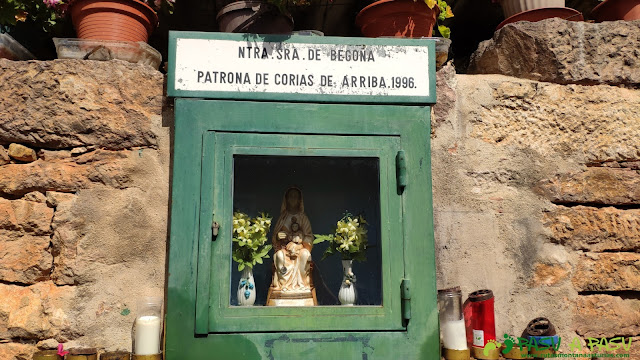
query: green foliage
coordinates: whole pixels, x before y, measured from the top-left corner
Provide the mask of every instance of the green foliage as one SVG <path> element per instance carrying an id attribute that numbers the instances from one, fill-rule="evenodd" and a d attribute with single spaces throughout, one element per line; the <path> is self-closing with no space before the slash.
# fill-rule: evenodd
<path id="1" fill-rule="evenodd" d="M 441 24 L 441 22 L 449 18 L 454 17 L 454 15 L 451 8 L 445 0 L 424 0 L 427 5 L 432 9 L 437 5 L 440 11 L 437 20 L 437 27 L 438 31 L 442 37 L 446 38 L 450 38 L 450 29 L 446 26 Z"/>
<path id="2" fill-rule="evenodd" d="M 335 230 L 333 234 L 325 235 L 315 235 L 314 244 L 328 241 L 329 245 L 324 254 L 322 259 L 337 253 L 341 254 L 343 260 L 354 260 L 362 262 L 366 260 L 367 238 L 367 231 L 366 229 L 367 223 L 362 215 L 357 217 L 349 213 L 345 213 L 345 215 L 337 222 Z"/>
<path id="3" fill-rule="evenodd" d="M 61 22 L 66 21 L 69 5 L 75 0 L 0 0 L 0 27 L 5 28 L 9 26 L 14 26 L 19 22 L 25 22 L 32 23 L 40 27 L 46 32 L 52 32 L 58 29 Z M 175 0 L 141 0 L 156 11 L 172 14 L 173 12 Z"/>
<path id="4" fill-rule="evenodd" d="M 271 224 L 271 219 L 268 214 L 261 213 L 261 215 L 251 219 L 247 214 L 239 212 L 234 212 L 233 217 L 233 240 L 232 256 L 233 260 L 238 263 L 238 270 L 241 271 L 246 267 L 252 268 L 257 264 L 262 264 L 264 258 L 269 258 L 268 254 L 273 245 L 267 245 L 267 237 Z"/>
<path id="5" fill-rule="evenodd" d="M 442 37 L 445 38 L 450 38 L 451 29 L 446 26 L 442 25 L 438 25 L 438 30 Z"/>
<path id="6" fill-rule="evenodd" d="M 4 27 L 10 26 L 14 26 L 19 22 L 30 22 L 42 28 L 45 32 L 49 32 L 53 31 L 57 24 L 64 18 L 66 6 L 62 6 L 62 2 L 54 1 L 49 1 L 47 6 L 47 1 L 37 0 L 3 0 L 0 4 L 0 25 Z M 56 5 L 60 3 L 60 6 Z"/>
<path id="7" fill-rule="evenodd" d="M 311 0 L 268 0 L 268 2 L 276 6 L 283 13 L 288 13 L 290 9 L 292 9 L 296 7 L 301 7 L 308 6 L 311 4 Z"/>

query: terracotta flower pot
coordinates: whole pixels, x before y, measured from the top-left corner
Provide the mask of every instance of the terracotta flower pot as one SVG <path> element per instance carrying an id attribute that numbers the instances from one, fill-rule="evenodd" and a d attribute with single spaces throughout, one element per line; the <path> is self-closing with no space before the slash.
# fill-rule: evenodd
<path id="1" fill-rule="evenodd" d="M 526 11 L 531 10 L 542 8 L 561 8 L 565 7 L 565 0 L 500 0 L 501 5 L 505 18 L 508 18 L 518 13 Z"/>
<path id="2" fill-rule="evenodd" d="M 381 0 L 371 4 L 360 11 L 356 18 L 356 24 L 360 29 L 362 34 L 367 37 L 403 37 L 410 38 L 431 37 L 439 10 L 437 6 L 432 9 L 429 8 L 424 1 L 402 0 Z"/>
<path id="3" fill-rule="evenodd" d="M 592 11 L 591 15 L 597 22 L 622 20 L 629 21 L 640 19 L 640 0 L 608 0 L 596 6 Z"/>
<path id="4" fill-rule="evenodd" d="M 72 21 L 78 37 L 82 39 L 128 41 L 141 41 L 146 42 L 156 27 L 158 20 L 157 14 L 146 4 L 137 0 L 79 0 L 72 3 L 70 10 Z"/>
<path id="5" fill-rule="evenodd" d="M 238 33 L 281 34 L 291 33 L 294 25 L 292 16 L 288 14 L 284 14 L 275 6 L 265 1 L 249 0 L 243 0 L 230 3 L 221 9 L 217 15 L 217 19 L 219 26 L 221 32 Z"/>
<path id="6" fill-rule="evenodd" d="M 568 8 L 542 8 L 536 9 L 518 13 L 506 19 L 498 25 L 497 30 L 510 23 L 521 21 L 526 21 L 535 22 L 555 17 L 571 21 L 585 21 L 582 13 L 574 9 Z"/>

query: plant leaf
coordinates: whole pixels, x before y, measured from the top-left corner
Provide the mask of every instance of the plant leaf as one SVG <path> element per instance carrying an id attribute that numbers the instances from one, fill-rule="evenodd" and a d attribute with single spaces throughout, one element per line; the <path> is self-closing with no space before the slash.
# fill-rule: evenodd
<path id="1" fill-rule="evenodd" d="M 429 8 L 433 9 L 436 4 L 437 4 L 437 0 L 424 0 L 425 2 L 429 7 Z"/>
<path id="2" fill-rule="evenodd" d="M 450 36 L 451 30 L 446 26 L 442 25 L 438 25 L 438 30 L 442 36 L 442 37 L 446 38 L 450 38 Z"/>
<path id="3" fill-rule="evenodd" d="M 314 235 L 315 239 L 313 242 L 313 244 L 321 243 L 327 241 L 329 241 L 333 240 L 334 236 L 332 235 Z"/>

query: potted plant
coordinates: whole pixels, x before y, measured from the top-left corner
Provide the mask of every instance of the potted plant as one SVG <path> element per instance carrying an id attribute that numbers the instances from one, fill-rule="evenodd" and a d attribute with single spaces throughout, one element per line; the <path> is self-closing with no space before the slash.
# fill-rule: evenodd
<path id="1" fill-rule="evenodd" d="M 23 0 L 5 1 L 0 4 L 0 25 L 3 31 L 10 27 L 15 26 L 19 23 L 31 22 L 46 32 L 52 31 L 59 23 L 60 19 L 64 17 L 64 12 L 67 8 L 58 0 L 42 0 L 44 1 Z"/>
<path id="2" fill-rule="evenodd" d="M 592 11 L 590 16 L 598 22 L 622 20 L 629 21 L 640 19 L 640 0 L 600 0 L 601 4 L 597 5 Z"/>
<path id="3" fill-rule="evenodd" d="M 505 18 L 508 18 L 516 14 L 531 10 L 543 8 L 565 8 L 565 0 L 493 0 L 493 2 L 500 2 Z"/>
<path id="4" fill-rule="evenodd" d="M 500 2 L 506 19 L 498 25 L 496 29 L 497 30 L 510 23 L 521 21 L 526 21 L 535 22 L 551 18 L 559 18 L 571 21 L 583 21 L 584 18 L 581 12 L 574 9 L 565 7 L 565 0 L 493 0 L 493 2 Z"/>
<path id="5" fill-rule="evenodd" d="M 74 0 L 69 3 L 69 10 L 78 38 L 82 39 L 128 41 L 141 41 L 146 42 L 157 26 L 158 18 L 156 11 L 163 10 L 171 13 L 175 0 Z"/>
<path id="6" fill-rule="evenodd" d="M 338 294 L 338 298 L 342 305 L 354 305 L 357 298 L 357 294 L 355 288 L 356 277 L 352 270 L 353 260 L 362 261 L 366 261 L 366 252 L 368 243 L 367 238 L 367 223 L 363 216 L 354 216 L 347 212 L 336 224 L 336 228 L 333 234 L 325 235 L 315 235 L 314 244 L 328 241 L 329 245 L 326 250 L 322 259 L 335 254 L 340 254 L 342 258 L 343 278 L 341 286 Z"/>
<path id="7" fill-rule="evenodd" d="M 269 258 L 268 254 L 273 245 L 267 244 L 267 237 L 271 224 L 271 219 L 268 215 L 263 213 L 255 218 L 251 218 L 247 214 L 240 212 L 234 212 L 233 217 L 232 258 L 238 265 L 238 271 L 242 272 L 238 287 L 237 294 L 238 305 L 249 306 L 255 303 L 256 294 L 255 283 L 253 275 L 253 267 L 257 264 L 262 264 L 264 258 Z"/>
<path id="8" fill-rule="evenodd" d="M 442 37 L 449 38 L 450 30 L 439 22 L 454 16 L 450 7 L 444 0 L 379 0 L 363 8 L 356 17 L 356 24 L 360 29 L 362 34 L 367 37 L 404 37 L 411 38 L 432 37 L 434 28 L 437 24 L 438 31 Z"/>
<path id="9" fill-rule="evenodd" d="M 310 0 L 239 0 L 231 3 L 225 6 L 218 12 L 217 19 L 220 31 L 224 32 L 243 33 L 278 34 L 288 34 L 293 30 L 294 22 L 289 10 L 294 7 L 310 5 Z"/>
<path id="10" fill-rule="evenodd" d="M 58 5 L 55 0 L 1 0 L 0 5 L 0 58 L 7 58 L 13 60 L 25 60 L 34 58 L 34 54 L 40 58 L 52 58 L 56 55 L 50 50 L 50 36 L 64 33 L 65 28 L 64 13 L 64 7 Z M 28 51 L 23 45 L 29 48 Z"/>

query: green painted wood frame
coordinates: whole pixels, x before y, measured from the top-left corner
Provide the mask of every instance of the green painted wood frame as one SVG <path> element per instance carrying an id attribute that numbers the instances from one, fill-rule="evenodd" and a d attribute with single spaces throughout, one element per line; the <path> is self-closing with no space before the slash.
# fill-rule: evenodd
<path id="1" fill-rule="evenodd" d="M 399 136 L 344 136 L 240 133 L 218 132 L 211 131 L 205 134 L 204 144 L 205 148 L 201 195 L 200 214 L 215 214 L 221 228 L 216 241 L 212 243 L 210 227 L 201 225 L 199 238 L 198 287 L 196 313 L 203 314 L 209 310 L 209 317 L 200 316 L 196 320 L 196 330 L 203 333 L 212 332 L 316 331 L 373 330 L 403 330 L 399 292 L 400 283 L 404 276 L 404 260 L 401 221 L 401 197 L 387 189 L 395 188 L 395 156 L 400 147 Z M 230 283 L 230 265 L 232 217 L 232 176 L 234 155 L 320 156 L 333 157 L 361 157 L 378 158 L 380 163 L 380 189 L 382 229 L 382 284 L 383 306 L 357 306 L 353 307 L 321 306 L 292 308 L 288 307 L 242 307 L 229 305 Z M 206 151 L 215 148 L 212 154 Z"/>
<path id="2" fill-rule="evenodd" d="M 392 38 L 361 38 L 339 37 L 247 34 L 192 32 L 181 31 L 169 31 L 169 49 L 168 60 L 169 68 L 167 82 L 167 92 L 169 96 L 182 97 L 208 98 L 242 100 L 269 100 L 295 102 L 367 103 L 387 104 L 432 104 L 436 102 L 435 61 L 435 41 L 424 39 Z M 177 39 L 199 39 L 247 41 L 323 44 L 366 45 L 413 46 L 428 47 L 430 61 L 421 68 L 414 69 L 418 72 L 423 71 L 429 73 L 430 80 L 428 96 L 377 96 L 363 95 L 353 96 L 318 94 L 287 94 L 254 92 L 248 93 L 213 91 L 190 91 L 175 89 L 176 49 Z"/>
<path id="3" fill-rule="evenodd" d="M 418 359 L 439 359 L 439 338 L 436 293 L 429 141 L 430 108 L 426 106 L 310 104 L 188 99 L 176 99 L 168 289 L 166 321 L 166 359 L 315 359 L 388 359 L 395 358 Z M 222 239 L 212 249 L 210 240 L 200 238 L 210 231 L 212 213 L 221 202 L 220 215 L 215 215 L 216 220 L 224 224 L 224 218 L 230 219 L 230 205 L 217 199 L 231 199 L 227 182 L 232 180 L 224 165 L 235 152 L 251 152 L 262 146 L 260 151 L 281 153 L 283 148 L 273 149 L 275 136 L 282 145 L 295 144 L 290 154 L 306 154 L 331 150 L 311 149 L 318 143 L 333 144 L 343 148 L 337 151 L 344 156 L 357 153 L 378 157 L 388 162 L 395 149 L 400 148 L 406 153 L 407 187 L 395 197 L 402 224 L 389 224 L 392 233 L 398 230 L 404 240 L 401 254 L 386 254 L 388 259 L 404 262 L 397 275 L 391 266 L 389 276 L 397 276 L 386 282 L 393 285 L 384 296 L 394 296 L 394 304 L 400 301 L 400 276 L 411 281 L 411 319 L 406 323 L 400 323 L 402 316 L 397 305 L 390 310 L 396 320 L 380 323 L 368 319 L 380 307 L 357 307 L 346 311 L 339 307 L 321 307 L 317 309 L 277 308 L 240 309 L 243 314 L 292 315 L 304 309 L 311 320 L 301 320 L 292 328 L 281 322 L 271 327 L 253 330 L 249 320 L 238 326 L 220 321 L 222 333 L 215 333 L 218 320 L 224 319 L 207 301 L 210 296 L 202 292 L 216 293 L 219 286 L 229 286 L 229 275 L 213 266 L 204 274 L 215 274 L 207 279 L 200 271 L 212 254 L 224 252 L 230 241 Z M 332 318 L 331 311 L 320 308 L 335 310 L 335 314 L 351 321 L 338 324 L 332 328 L 320 318 Z M 385 189 L 391 196 L 397 192 L 392 175 Z M 223 294 L 223 302 L 228 307 L 229 287 L 220 290 Z M 211 179 L 216 186 L 202 186 L 202 178 Z M 352 147 L 346 150 L 341 139 L 350 139 Z M 217 160 L 216 148 L 227 152 Z M 223 172 L 210 164 L 222 164 Z M 305 327 L 317 319 L 320 325 Z M 367 315 L 346 317 L 351 310 L 353 315 Z M 203 192 L 207 187 L 213 191 Z"/>

